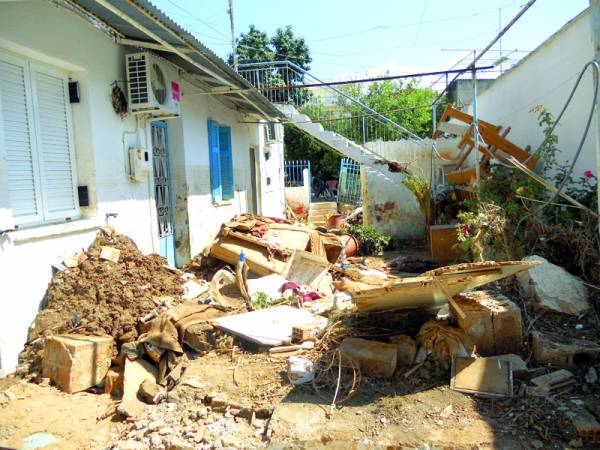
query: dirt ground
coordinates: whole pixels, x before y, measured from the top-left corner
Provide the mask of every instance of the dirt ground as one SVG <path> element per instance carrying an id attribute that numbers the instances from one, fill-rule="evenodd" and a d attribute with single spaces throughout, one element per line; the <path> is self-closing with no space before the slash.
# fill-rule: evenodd
<path id="1" fill-rule="evenodd" d="M 316 394 L 311 384 L 294 386 L 286 380 L 286 357 L 274 357 L 264 353 L 247 353 L 236 347 L 235 353 L 209 353 L 191 361 L 179 384 L 169 395 L 166 402 L 148 406 L 144 417 L 132 422 L 121 422 L 114 416 L 98 420 L 113 405 L 109 395 L 87 393 L 65 394 L 53 388 L 7 378 L 0 387 L 0 446 L 22 449 L 27 437 L 35 433 L 50 433 L 57 441 L 47 448 L 85 449 L 178 448 L 255 448 L 260 447 L 281 448 L 436 448 L 471 449 L 497 448 L 506 449 L 557 448 L 574 447 L 580 444 L 561 410 L 576 404 L 578 398 L 591 399 L 576 390 L 567 392 L 549 400 L 520 397 L 503 401 L 479 399 L 449 389 L 449 372 L 430 364 L 426 365 L 409 377 L 404 377 L 405 369 L 399 369 L 391 380 L 363 378 L 356 395 L 332 412 L 329 402 Z M 232 410 L 212 410 L 204 404 L 207 398 L 218 395 L 224 397 L 235 408 L 249 407 L 258 412 L 251 425 L 249 418 L 233 417 Z"/>

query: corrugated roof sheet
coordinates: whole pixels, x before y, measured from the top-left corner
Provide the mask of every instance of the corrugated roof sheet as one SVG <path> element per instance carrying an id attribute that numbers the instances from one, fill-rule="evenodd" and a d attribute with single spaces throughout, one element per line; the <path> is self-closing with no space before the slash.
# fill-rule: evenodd
<path id="1" fill-rule="evenodd" d="M 171 45 L 178 47 L 186 46 L 194 50 L 186 53 L 201 69 L 175 53 L 154 50 L 164 58 L 172 62 L 191 74 L 213 77 L 218 84 L 217 78 L 210 74 L 210 71 L 233 85 L 233 89 L 251 89 L 240 93 L 231 94 L 227 96 L 250 101 L 244 109 L 262 116 L 275 117 L 283 117 L 279 110 L 248 82 L 212 51 L 194 37 L 191 33 L 184 29 L 148 0 L 103 0 Z M 128 39 L 157 42 L 143 31 L 108 9 L 103 5 L 94 0 L 67 0 L 68 3 L 76 4 L 92 15 L 104 22 Z"/>

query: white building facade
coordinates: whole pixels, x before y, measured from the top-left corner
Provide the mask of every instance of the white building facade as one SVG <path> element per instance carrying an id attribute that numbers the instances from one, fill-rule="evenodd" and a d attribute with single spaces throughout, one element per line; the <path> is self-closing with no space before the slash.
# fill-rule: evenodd
<path id="1" fill-rule="evenodd" d="M 499 125 L 512 127 L 508 139 L 523 148 L 529 145 L 535 151 L 543 140 L 542 128 L 538 125 L 538 113 L 533 109 L 538 106 L 544 106 L 556 117 L 567 100 L 577 78 L 586 64 L 594 59 L 590 9 L 588 8 L 570 21 L 512 68 L 501 75 L 478 96 L 478 112 L 480 119 Z M 592 104 L 593 92 L 592 71 L 588 69 L 582 80 L 568 108 L 555 130 L 559 139 L 558 146 L 562 152 L 556 156 L 560 163 L 571 163 L 583 133 Z M 587 170 L 597 173 L 594 126 L 586 139 L 580 156 L 574 169 L 573 177 L 576 181 Z"/>
<path id="2" fill-rule="evenodd" d="M 0 2 L 0 281 L 0 373 L 12 371 L 52 275 L 52 265 L 90 245 L 99 227 L 107 223 L 133 239 L 143 253 L 162 253 L 173 264 L 182 265 L 209 245 L 223 222 L 240 213 L 249 212 L 281 217 L 284 210 L 282 125 L 273 124 L 267 141 L 265 120 L 276 121 L 277 110 L 255 92 L 238 98 L 219 94 L 213 79 L 231 82 L 230 89 L 248 90 L 239 77 L 211 54 L 202 53 L 208 68 L 203 74 L 200 63 L 190 64 L 165 54 L 157 45 L 149 43 L 150 50 L 124 44 L 123 26 L 114 37 L 101 28 L 132 16 L 132 12 L 116 21 L 115 14 L 102 19 L 77 5 L 82 2 L 56 3 L 37 1 Z M 147 114 L 116 114 L 111 96 L 115 85 L 127 93 L 126 54 L 154 51 L 172 76 L 167 82 L 179 102 L 179 115 L 165 119 Z M 160 25 L 174 26 L 166 18 Z M 139 25 L 141 14 L 130 23 Z"/>

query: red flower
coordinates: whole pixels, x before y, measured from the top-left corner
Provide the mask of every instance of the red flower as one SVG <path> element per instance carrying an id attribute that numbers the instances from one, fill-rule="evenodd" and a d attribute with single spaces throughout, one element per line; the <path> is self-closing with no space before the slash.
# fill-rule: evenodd
<path id="1" fill-rule="evenodd" d="M 461 225 L 460 230 L 461 233 L 465 235 L 466 235 L 471 231 L 471 227 L 468 225 Z"/>
<path id="2" fill-rule="evenodd" d="M 587 179 L 594 177 L 593 172 L 589 170 L 585 170 L 587 171 L 584 171 L 583 175 L 585 176 L 583 177 L 589 178 Z"/>

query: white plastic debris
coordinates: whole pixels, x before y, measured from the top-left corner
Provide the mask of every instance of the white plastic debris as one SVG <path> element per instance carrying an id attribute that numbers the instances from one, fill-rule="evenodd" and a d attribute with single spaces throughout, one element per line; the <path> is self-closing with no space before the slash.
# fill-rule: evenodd
<path id="1" fill-rule="evenodd" d="M 307 383 L 312 381 L 314 377 L 314 366 L 312 362 L 308 359 L 304 357 L 296 356 L 291 356 L 288 360 L 288 378 L 293 385 L 298 385 Z"/>

